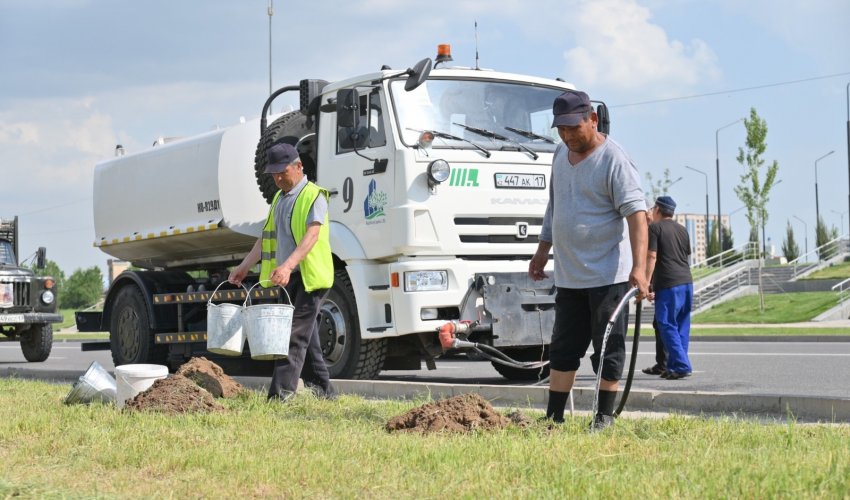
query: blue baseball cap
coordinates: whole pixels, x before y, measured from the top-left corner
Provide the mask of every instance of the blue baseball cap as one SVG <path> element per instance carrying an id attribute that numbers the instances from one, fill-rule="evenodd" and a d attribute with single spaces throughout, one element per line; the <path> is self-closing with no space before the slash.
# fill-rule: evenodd
<path id="1" fill-rule="evenodd" d="M 267 152 L 267 164 L 264 170 L 265 174 L 279 173 L 285 170 L 288 165 L 299 159 L 298 151 L 292 145 L 285 143 L 278 143 L 271 146 Z"/>
<path id="2" fill-rule="evenodd" d="M 593 110 L 589 97 L 585 92 L 579 91 L 566 91 L 555 99 L 553 106 L 553 111 L 554 119 L 552 127 L 563 126 L 576 126 L 581 123 L 586 112 Z"/>
<path id="3" fill-rule="evenodd" d="M 674 213 L 677 205 L 675 201 L 669 196 L 664 195 L 657 198 L 654 204 L 666 212 Z"/>

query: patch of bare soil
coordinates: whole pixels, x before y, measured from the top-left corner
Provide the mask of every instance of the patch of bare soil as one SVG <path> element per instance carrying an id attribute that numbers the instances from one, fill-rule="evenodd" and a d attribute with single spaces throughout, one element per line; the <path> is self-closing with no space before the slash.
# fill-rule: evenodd
<path id="1" fill-rule="evenodd" d="M 188 362 L 182 365 L 176 373 L 190 379 L 216 397 L 232 398 L 238 395 L 246 389 L 243 386 L 227 375 L 220 366 L 208 360 L 204 357 L 194 357 Z"/>
<path id="2" fill-rule="evenodd" d="M 156 380 L 150 388 L 140 393 L 126 402 L 125 408 L 132 410 L 143 410 L 159 412 L 170 414 L 178 414 L 194 412 L 208 412 L 223 411 L 224 407 L 216 402 L 212 394 L 184 376 L 175 374 L 166 378 Z"/>
<path id="3" fill-rule="evenodd" d="M 435 402 L 428 403 L 389 420 L 385 427 L 389 432 L 398 431 L 409 431 L 426 433 L 443 431 L 458 432 L 468 432 L 478 429 L 503 429 L 510 425 L 512 421 L 495 410 L 486 399 L 477 394 L 466 394 Z"/>

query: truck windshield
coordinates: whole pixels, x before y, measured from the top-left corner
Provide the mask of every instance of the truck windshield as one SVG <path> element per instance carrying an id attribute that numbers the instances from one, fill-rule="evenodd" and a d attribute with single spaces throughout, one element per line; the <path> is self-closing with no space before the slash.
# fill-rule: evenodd
<path id="1" fill-rule="evenodd" d="M 467 142 L 450 139 L 448 135 L 458 137 L 490 150 L 520 150 L 542 152 L 553 152 L 560 140 L 552 126 L 552 102 L 564 90 L 522 84 L 482 80 L 430 79 L 413 91 L 405 92 L 403 80 L 391 81 L 390 88 L 397 122 L 402 140 L 406 146 L 416 145 L 420 132 L 426 130 L 442 132 L 433 143 L 433 147 L 460 148 L 474 148 Z"/>
<path id="2" fill-rule="evenodd" d="M 12 266 L 16 266 L 16 259 L 14 253 L 13 248 L 10 242 L 4 240 L 0 240 L 0 265 Z"/>

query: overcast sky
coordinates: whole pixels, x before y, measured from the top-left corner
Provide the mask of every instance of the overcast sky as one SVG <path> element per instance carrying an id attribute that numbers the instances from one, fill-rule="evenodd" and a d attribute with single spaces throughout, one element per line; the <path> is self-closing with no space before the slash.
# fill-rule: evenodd
<path id="1" fill-rule="evenodd" d="M 452 43 L 455 64 L 475 66 L 474 24 L 477 20 L 480 66 L 501 71 L 565 79 L 611 106 L 612 136 L 631 154 L 644 178 L 647 171 L 657 180 L 668 167 L 673 179 L 683 178 L 669 190 L 682 212 L 705 213 L 705 177 L 683 167 L 688 165 L 707 173 L 711 213 L 716 213 L 715 137 L 719 137 L 721 203 L 724 215 L 744 205 L 733 194 L 743 168 L 734 160 L 746 137 L 743 123 L 717 130 L 756 109 L 768 126 L 766 162 L 779 161 L 779 180 L 770 200 L 767 233 L 778 252 L 790 219 L 802 250 L 804 226 L 793 215 L 807 222 L 809 248 L 814 248 L 815 206 L 815 160 L 832 150 L 836 152 L 818 163 L 820 211 L 828 226 L 844 224 L 841 233 L 848 233 L 847 85 L 850 80 L 850 2 L 831 0 L 708 0 L 453 0 L 275 1 L 272 23 L 273 86 L 277 88 L 306 78 L 339 79 L 379 69 L 383 64 L 402 69 L 425 57 L 434 57 L 437 43 Z M 105 265 L 108 255 L 93 247 L 92 184 L 94 164 L 112 155 L 117 142 L 132 152 L 147 147 L 159 136 L 189 136 L 258 116 L 269 89 L 269 33 L 268 0 L 95 1 L 91 0 L 0 0 L 0 217 L 21 216 L 21 253 L 25 256 L 42 245 L 68 276 L 74 269 Z M 731 215 L 736 246 L 748 239 L 744 210 Z M 130 185 L 127 198 L 142 211 L 149 200 L 133 199 Z"/>

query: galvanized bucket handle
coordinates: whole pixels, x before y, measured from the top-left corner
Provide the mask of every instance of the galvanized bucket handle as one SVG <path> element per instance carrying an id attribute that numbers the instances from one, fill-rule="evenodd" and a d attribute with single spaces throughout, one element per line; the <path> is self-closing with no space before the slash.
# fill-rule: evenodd
<path id="1" fill-rule="evenodd" d="M 221 286 L 226 283 L 229 283 L 229 281 L 225 280 L 221 282 L 220 282 L 218 286 L 215 289 L 210 296 L 208 300 L 208 306 L 212 304 L 212 300 L 215 295 L 218 291 Z M 240 286 L 247 291 L 247 290 L 244 285 L 240 283 Z"/>
<path id="2" fill-rule="evenodd" d="M 248 291 L 248 295 L 246 299 L 245 303 L 243 303 L 243 307 L 247 306 L 247 305 L 250 300 L 250 294 L 253 289 L 258 285 L 262 283 L 272 283 L 272 280 L 261 280 L 254 284 Z M 288 293 L 284 287 L 278 285 L 280 289 L 284 292 L 287 298 L 288 305 L 292 306 L 293 305 L 290 297 Z"/>

